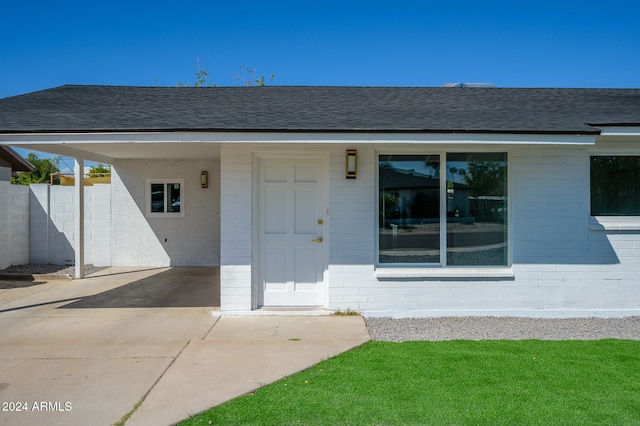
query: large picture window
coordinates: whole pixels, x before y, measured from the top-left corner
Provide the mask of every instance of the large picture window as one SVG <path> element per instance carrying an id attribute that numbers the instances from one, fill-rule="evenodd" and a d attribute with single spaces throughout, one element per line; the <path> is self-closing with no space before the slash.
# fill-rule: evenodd
<path id="1" fill-rule="evenodd" d="M 592 156 L 590 163 L 591 213 L 592 216 L 640 216 L 640 156 Z"/>
<path id="2" fill-rule="evenodd" d="M 507 153 L 449 153 L 445 155 L 379 155 L 379 211 L 378 264 L 394 265 L 487 266 L 508 266 L 507 169 Z"/>
<path id="3" fill-rule="evenodd" d="M 184 197 L 183 192 L 184 184 L 184 180 L 180 179 L 175 179 L 171 180 L 151 180 L 147 181 L 147 215 L 161 217 L 180 217 L 184 216 Z"/>

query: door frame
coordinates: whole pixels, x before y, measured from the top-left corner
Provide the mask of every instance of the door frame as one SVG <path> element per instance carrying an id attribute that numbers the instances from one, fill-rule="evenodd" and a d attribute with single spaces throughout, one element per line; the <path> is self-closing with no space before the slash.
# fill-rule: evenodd
<path id="1" fill-rule="evenodd" d="M 329 153 L 325 151 L 254 151 L 252 161 L 252 251 L 251 274 L 251 310 L 261 309 L 262 290 L 260 284 L 260 248 L 262 244 L 259 223 L 259 209 L 261 185 L 260 180 L 260 161 L 271 159 L 281 159 L 292 161 L 299 159 L 317 159 L 321 164 L 320 182 L 322 186 L 322 195 L 325 214 L 323 226 L 322 261 L 322 279 L 323 307 L 328 306 L 328 258 L 329 236 Z"/>

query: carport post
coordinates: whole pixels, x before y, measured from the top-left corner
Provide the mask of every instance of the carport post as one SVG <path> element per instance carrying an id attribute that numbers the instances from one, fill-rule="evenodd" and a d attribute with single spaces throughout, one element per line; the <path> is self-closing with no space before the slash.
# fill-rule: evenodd
<path id="1" fill-rule="evenodd" d="M 79 279 L 84 278 L 84 159 L 79 157 L 74 157 L 74 178 L 75 182 L 74 187 L 75 196 L 74 215 L 74 241 L 75 245 L 74 249 L 75 253 L 75 278 Z"/>

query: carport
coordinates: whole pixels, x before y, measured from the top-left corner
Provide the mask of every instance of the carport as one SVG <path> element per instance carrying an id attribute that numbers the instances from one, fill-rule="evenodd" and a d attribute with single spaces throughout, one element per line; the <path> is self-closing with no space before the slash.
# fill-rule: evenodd
<path id="1" fill-rule="evenodd" d="M 180 159 L 186 161 L 206 158 L 219 165 L 220 151 L 220 142 L 209 135 L 208 140 L 199 134 L 188 134 L 162 133 L 150 135 L 146 133 L 94 134 L 0 134 L 0 143 L 22 148 L 74 158 L 74 201 L 73 212 L 75 229 L 74 234 L 80 238 L 74 238 L 75 266 L 75 278 L 82 278 L 86 275 L 84 270 L 85 260 L 85 194 L 82 186 L 85 161 L 107 164 L 117 169 L 119 161 L 126 160 L 130 164 L 136 161 L 156 160 L 163 161 Z M 218 178 L 216 170 L 207 170 L 209 180 L 216 182 Z M 201 170 L 192 170 L 193 180 L 199 181 L 201 177 Z M 217 191 L 216 196 L 219 200 L 219 188 L 211 184 L 211 191 Z M 169 260 L 165 266 L 174 265 Z M 219 255 L 215 265 L 219 264 Z M 160 266 L 156 263 L 152 266 Z"/>

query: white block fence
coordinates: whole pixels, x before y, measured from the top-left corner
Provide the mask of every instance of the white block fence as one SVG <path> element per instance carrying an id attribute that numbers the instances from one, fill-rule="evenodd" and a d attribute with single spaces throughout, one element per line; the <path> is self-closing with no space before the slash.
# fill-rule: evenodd
<path id="1" fill-rule="evenodd" d="M 74 223 L 73 219 L 74 187 L 66 186 L 51 186 L 47 184 L 34 184 L 29 187 L 16 185 L 12 185 L 8 182 L 0 182 L 0 270 L 9 266 L 29 263 L 42 264 L 71 265 L 74 261 Z M 110 184 L 85 186 L 85 263 L 101 266 L 111 266 L 111 215 Z"/>
<path id="2" fill-rule="evenodd" d="M 23 264 L 29 262 L 29 188 L 25 186 L 13 185 L 6 181 L 0 181 L 0 269 L 4 269 L 13 264 Z"/>

